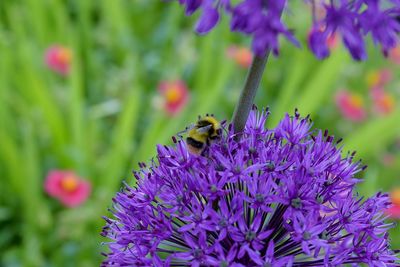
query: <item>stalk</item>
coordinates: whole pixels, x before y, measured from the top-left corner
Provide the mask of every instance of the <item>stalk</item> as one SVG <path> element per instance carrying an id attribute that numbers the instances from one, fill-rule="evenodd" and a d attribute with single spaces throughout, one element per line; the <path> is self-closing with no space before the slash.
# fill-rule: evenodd
<path id="1" fill-rule="evenodd" d="M 253 105 L 255 96 L 257 92 L 262 76 L 263 75 L 270 51 L 268 50 L 264 56 L 254 56 L 252 63 L 248 72 L 245 84 L 235 109 L 232 119 L 232 123 L 234 128 L 234 132 L 238 133 L 243 131 L 248 117 Z"/>

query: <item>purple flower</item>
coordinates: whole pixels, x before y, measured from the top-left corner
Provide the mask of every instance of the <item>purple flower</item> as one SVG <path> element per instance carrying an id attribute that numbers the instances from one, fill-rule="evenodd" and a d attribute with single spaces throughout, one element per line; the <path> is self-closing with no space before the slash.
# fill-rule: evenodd
<path id="1" fill-rule="evenodd" d="M 337 7 L 334 5 L 330 6 L 326 6 L 326 17 L 323 22 L 325 27 L 325 32 L 328 33 L 328 36 L 332 34 L 337 31 L 341 34 L 344 43 L 354 59 L 358 60 L 362 60 L 366 59 L 365 44 L 360 32 L 360 30 L 357 24 L 357 13 L 353 9 L 349 8 L 350 3 L 346 1 L 342 1 L 341 5 Z"/>
<path id="2" fill-rule="evenodd" d="M 190 15 L 192 15 L 201 5 L 203 1 L 204 0 L 179 0 L 179 3 L 182 5 L 186 5 L 186 9 L 185 14 L 189 16 Z"/>
<path id="3" fill-rule="evenodd" d="M 203 13 L 200 19 L 197 24 L 196 29 L 196 31 L 200 34 L 204 34 L 211 30 L 218 23 L 219 19 L 219 14 L 216 8 L 212 6 L 211 2 L 203 8 Z"/>
<path id="4" fill-rule="evenodd" d="M 390 49 L 396 47 L 398 42 L 400 30 L 400 24 L 396 17 L 399 11 L 392 8 L 382 11 L 379 6 L 380 1 L 374 0 L 364 0 L 368 6 L 366 10 L 361 14 L 360 19 L 360 23 L 366 33 L 370 33 L 375 43 L 380 44 L 385 55 L 387 55 Z"/>
<path id="5" fill-rule="evenodd" d="M 208 32 L 215 27 L 219 20 L 220 16 L 219 12 L 221 9 L 228 10 L 230 9 L 230 0 L 178 0 L 180 4 L 186 7 L 185 15 L 191 15 L 199 9 L 202 9 L 202 14 L 196 25 L 196 31 L 200 34 L 204 34 Z"/>
<path id="6" fill-rule="evenodd" d="M 379 193 L 365 201 L 353 192 L 354 185 L 360 181 L 354 177 L 363 169 L 359 162 L 353 162 L 353 154 L 343 157 L 341 149 L 331 136 L 318 130 L 311 130 L 311 125 L 308 118 L 301 118 L 297 113 L 292 117 L 287 115 L 275 129 L 265 129 L 268 112 L 252 111 L 245 129 L 240 139 L 235 138 L 232 127 L 225 128 L 226 132 L 220 140 L 210 145 L 201 156 L 190 154 L 184 142 L 180 140 L 174 147 L 158 146 L 157 162 L 148 167 L 140 163 L 141 170 L 134 173 L 138 183 L 133 187 L 127 185 L 114 198 L 113 218 L 105 218 L 107 223 L 101 234 L 109 239 L 104 266 L 313 266 L 338 266 L 364 263 L 370 266 L 396 266 L 397 255 L 389 248 L 387 231 L 393 225 L 385 222 L 384 210 L 390 205 L 387 194 Z"/>
<path id="7" fill-rule="evenodd" d="M 309 0 L 303 0 L 305 4 L 311 5 L 311 15 L 313 23 L 308 40 L 309 47 L 316 57 L 320 59 L 328 57 L 330 53 L 327 44 L 328 37 L 338 33 L 342 38 L 343 43 L 355 60 L 365 60 L 367 56 L 365 49 L 365 39 L 369 34 L 372 38 L 374 43 L 380 45 L 384 54 L 387 55 L 388 51 L 396 46 L 399 42 L 400 24 L 398 18 L 400 14 L 400 1 L 396 0 L 335 0 L 331 1 Z M 253 40 L 252 45 L 254 53 L 262 56 L 270 50 L 278 55 L 280 47 L 278 41 L 279 37 L 283 36 L 298 47 L 299 43 L 282 19 L 282 14 L 297 15 L 293 10 L 298 7 L 291 8 L 293 4 L 286 0 L 242 0 L 238 1 L 224 0 L 179 0 L 180 4 L 186 6 L 186 14 L 190 15 L 198 9 L 202 9 L 202 14 L 197 24 L 196 29 L 198 33 L 205 34 L 216 26 L 222 13 L 231 18 L 231 30 L 251 36 Z"/>
<path id="8" fill-rule="evenodd" d="M 299 45 L 297 41 L 292 34 L 282 22 L 281 19 L 281 15 L 285 6 L 286 0 L 276 0 L 272 1 L 256 0 L 245 0 L 233 8 L 232 15 L 231 29 L 245 34 L 253 36 L 253 51 L 258 55 L 263 55 L 269 49 L 273 51 L 276 56 L 279 52 L 278 36 L 282 35 L 284 36 L 296 45 Z"/>
<path id="9" fill-rule="evenodd" d="M 314 54 L 318 59 L 323 59 L 329 56 L 330 54 L 327 41 L 328 39 L 329 34 L 317 28 L 313 28 L 310 33 L 308 37 L 308 41 L 310 48 Z"/>

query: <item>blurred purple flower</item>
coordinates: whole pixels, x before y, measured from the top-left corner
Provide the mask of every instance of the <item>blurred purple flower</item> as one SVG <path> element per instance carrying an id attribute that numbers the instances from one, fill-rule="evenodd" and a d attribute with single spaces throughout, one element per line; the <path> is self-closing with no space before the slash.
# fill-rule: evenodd
<path id="1" fill-rule="evenodd" d="M 329 37 L 339 33 L 345 46 L 355 60 L 363 60 L 367 58 L 365 47 L 365 37 L 370 33 L 375 43 L 381 46 L 383 52 L 386 56 L 399 42 L 400 23 L 397 19 L 400 15 L 400 1 L 394 0 L 342 0 L 330 1 L 304 0 L 304 2 L 313 6 L 312 11 L 313 26 L 308 39 L 310 50 L 320 59 L 330 56 L 326 41 Z M 263 55 L 271 49 L 275 55 L 279 53 L 278 37 L 282 35 L 298 47 L 299 43 L 281 18 L 282 13 L 289 10 L 291 4 L 286 0 L 245 0 L 235 1 L 233 5 L 230 0 L 179 0 L 180 4 L 186 6 L 186 14 L 190 15 L 198 9 L 202 9 L 202 14 L 196 27 L 197 32 L 204 34 L 211 30 L 218 23 L 221 13 L 225 13 L 231 17 L 231 29 L 253 37 L 253 51 L 258 55 Z"/>
<path id="2" fill-rule="evenodd" d="M 319 131 L 312 131 L 308 118 L 286 116 L 275 129 L 265 129 L 268 113 L 252 111 L 240 140 L 236 140 L 232 127 L 225 129 L 227 133 L 221 140 L 210 145 L 201 156 L 191 154 L 182 140 L 174 147 L 158 146 L 157 164 L 153 162 L 149 168 L 140 163 L 141 171 L 134 173 L 138 184 L 133 188 L 127 185 L 114 199 L 113 218 L 104 218 L 107 222 L 102 234 L 110 239 L 104 266 L 309 266 L 338 266 L 362 263 L 372 266 L 396 266 L 397 255 L 389 249 L 387 230 L 393 226 L 385 222 L 384 210 L 389 206 L 388 195 L 380 193 L 364 201 L 353 193 L 354 185 L 360 181 L 354 176 L 363 169 L 359 162 L 353 162 L 353 155 L 343 156 L 333 137 Z"/>
<path id="3" fill-rule="evenodd" d="M 326 28 L 333 32 L 337 31 L 341 34 L 344 44 L 347 48 L 351 54 L 354 59 L 359 60 L 365 60 L 367 56 L 366 54 L 364 40 L 357 24 L 357 13 L 348 7 L 352 4 L 346 1 L 342 1 L 341 7 L 330 6 L 332 7 L 327 7 L 326 24 Z"/>
<path id="4" fill-rule="evenodd" d="M 211 30 L 218 22 L 219 20 L 219 14 L 216 8 L 214 7 L 210 4 L 204 6 L 202 15 L 196 26 L 196 31 L 200 34 L 204 34 Z"/>
<path id="5" fill-rule="evenodd" d="M 308 37 L 308 42 L 311 50 L 315 55 L 317 58 L 322 59 L 327 57 L 330 55 L 330 51 L 328 45 L 327 38 L 328 40 L 328 34 L 317 28 L 313 29 L 312 29 Z"/>
<path id="6" fill-rule="evenodd" d="M 204 0 L 179 0 L 179 3 L 182 5 L 186 5 L 186 9 L 185 14 L 189 16 L 190 15 L 194 13 L 201 5 L 203 1 Z"/>
<path id="7" fill-rule="evenodd" d="M 398 9 L 391 8 L 384 11 L 380 9 L 380 3 L 383 1 L 373 0 L 364 0 L 368 7 L 360 16 L 360 23 L 363 29 L 366 33 L 370 32 L 375 43 L 380 44 L 385 55 L 388 55 L 389 51 L 397 46 L 399 38 L 400 28 L 400 24 L 396 17 L 399 15 L 399 6 L 395 7 Z M 399 5 L 399 2 L 396 3 Z"/>

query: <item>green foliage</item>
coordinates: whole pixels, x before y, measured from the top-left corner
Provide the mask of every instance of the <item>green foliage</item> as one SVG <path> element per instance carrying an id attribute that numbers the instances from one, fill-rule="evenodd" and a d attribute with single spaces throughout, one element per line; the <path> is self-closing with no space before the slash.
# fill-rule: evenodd
<path id="1" fill-rule="evenodd" d="M 131 184 L 135 183 L 130 173 L 140 161 L 149 161 L 154 154 L 156 143 L 169 144 L 172 136 L 194 121 L 199 114 L 214 113 L 219 118 L 230 118 L 246 73 L 225 56 L 225 51 L 231 43 L 248 44 L 249 40 L 230 33 L 227 23 L 203 38 L 192 33 L 193 18 L 185 18 L 181 9 L 176 3 L 142 0 L 83 0 L 57 0 L 47 1 L 25 0 L 2 0 L 0 7 L 0 164 L 0 266 L 99 266 L 102 239 L 99 234 L 103 223 L 101 216 L 107 214 L 113 196 L 122 185 L 122 179 Z M 333 91 L 346 80 L 345 70 L 355 66 L 340 47 L 329 60 L 319 62 L 304 48 L 300 50 L 284 45 L 281 57 L 270 60 L 265 77 L 256 102 L 260 107 L 271 106 L 272 114 L 270 125 L 275 125 L 285 112 L 292 112 L 296 106 L 303 115 L 310 113 L 317 127 L 330 129 L 337 135 L 344 135 L 345 149 L 358 150 L 360 155 L 371 167 L 365 183 L 360 187 L 361 193 L 368 195 L 379 189 L 389 190 L 395 176 L 400 170 L 400 156 L 392 167 L 384 169 L 378 160 L 381 151 L 392 143 L 395 136 L 399 136 L 400 109 L 387 117 L 371 120 L 361 125 L 354 125 L 347 131 L 340 131 L 337 114 L 332 111 Z M 75 209 L 66 209 L 44 192 L 43 182 L 48 171 L 54 169 L 70 169 L 89 180 L 93 186 L 92 195 L 84 205 Z M 191 93 L 189 104 L 177 117 L 170 118 L 151 104 L 159 81 L 165 79 L 182 79 L 187 82 Z M 73 69 L 68 77 L 61 77 L 47 68 L 43 59 L 45 49 L 56 42 L 73 50 Z M 373 53 L 373 59 L 365 64 L 365 69 L 373 65 L 377 56 Z"/>

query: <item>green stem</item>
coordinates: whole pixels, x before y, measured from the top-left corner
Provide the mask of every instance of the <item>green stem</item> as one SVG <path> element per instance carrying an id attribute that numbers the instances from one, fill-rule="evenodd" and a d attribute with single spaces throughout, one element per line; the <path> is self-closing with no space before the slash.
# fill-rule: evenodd
<path id="1" fill-rule="evenodd" d="M 232 120 L 235 134 L 243 131 L 249 114 L 254 102 L 254 99 L 262 77 L 266 64 L 269 54 L 268 50 L 263 57 L 257 56 L 254 57 L 246 79 L 245 85 L 242 91 L 238 102 L 236 106 Z"/>

